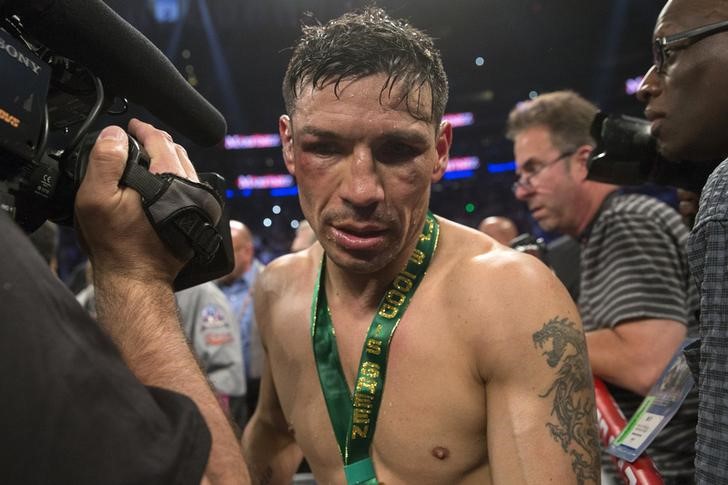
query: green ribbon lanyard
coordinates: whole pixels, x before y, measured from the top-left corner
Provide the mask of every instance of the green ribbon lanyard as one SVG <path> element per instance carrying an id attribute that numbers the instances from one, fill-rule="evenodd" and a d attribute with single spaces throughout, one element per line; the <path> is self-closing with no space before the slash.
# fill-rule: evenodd
<path id="1" fill-rule="evenodd" d="M 439 234 L 439 225 L 432 213 L 428 212 L 423 229 L 417 244 L 405 267 L 396 277 L 383 297 L 369 329 L 361 357 L 353 396 L 350 395 L 339 357 L 325 289 L 325 254 L 322 261 L 313 297 L 311 312 L 311 331 L 317 368 L 329 415 L 343 460 L 347 483 L 361 485 L 377 485 L 377 480 L 369 452 L 383 392 L 389 346 L 394 332 L 425 273 L 436 248 Z"/>

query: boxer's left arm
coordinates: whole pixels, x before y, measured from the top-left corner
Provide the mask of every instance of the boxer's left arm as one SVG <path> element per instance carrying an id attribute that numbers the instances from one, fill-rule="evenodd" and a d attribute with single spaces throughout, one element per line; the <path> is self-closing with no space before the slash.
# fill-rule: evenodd
<path id="1" fill-rule="evenodd" d="M 535 259 L 521 254 L 512 254 L 511 260 L 481 273 L 498 281 L 497 297 L 476 311 L 481 315 L 490 315 L 488 328 L 477 352 L 478 367 L 486 389 L 487 447 L 493 484 L 535 484 L 548 483 L 571 484 L 598 484 L 600 479 L 600 457 L 593 386 L 584 337 L 577 310 L 565 289 L 546 267 Z M 482 289 L 482 284 L 472 281 L 469 286 Z M 493 301 L 499 302 L 494 309 Z"/>
<path id="2" fill-rule="evenodd" d="M 172 390 L 187 395 L 196 403 L 212 434 L 212 447 L 205 474 L 210 483 L 248 483 L 248 476 L 235 436 L 195 360 L 182 332 L 171 284 L 184 263 L 169 253 L 149 223 L 142 209 L 139 194 L 130 188 L 119 186 L 127 155 L 127 135 L 118 127 L 107 127 L 101 133 L 90 155 L 88 170 L 76 198 L 76 220 L 79 233 L 92 261 L 99 323 L 110 334 L 128 366 L 143 384 Z M 128 130 L 146 149 L 150 157 L 150 172 L 169 173 L 195 180 L 197 175 L 184 150 L 173 143 L 169 135 L 133 119 Z"/>

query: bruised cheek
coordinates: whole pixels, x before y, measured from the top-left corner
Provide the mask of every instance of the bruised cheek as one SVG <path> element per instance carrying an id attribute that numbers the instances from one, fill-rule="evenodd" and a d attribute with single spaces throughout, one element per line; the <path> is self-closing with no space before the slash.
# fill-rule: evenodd
<path id="1" fill-rule="evenodd" d="M 306 219 L 310 219 L 314 216 L 312 212 L 316 209 L 317 199 L 321 199 L 321 195 L 317 195 L 316 196 L 317 192 L 306 186 L 300 183 L 298 184 L 299 194 L 299 202 L 302 210 Z"/>
<path id="2" fill-rule="evenodd" d="M 337 183 L 332 177 L 328 176 L 324 173 L 319 174 L 313 173 L 306 173 L 305 176 L 296 176 L 299 195 L 299 202 L 304 215 L 308 219 L 312 219 L 316 218 L 316 213 L 320 213 L 329 202 L 336 190 Z"/>
<path id="3" fill-rule="evenodd" d="M 430 178 L 426 175 L 415 171 L 411 171 L 400 176 L 400 190 L 403 194 L 403 198 L 410 200 L 418 200 L 424 197 L 428 197 L 428 190 L 431 185 Z"/>

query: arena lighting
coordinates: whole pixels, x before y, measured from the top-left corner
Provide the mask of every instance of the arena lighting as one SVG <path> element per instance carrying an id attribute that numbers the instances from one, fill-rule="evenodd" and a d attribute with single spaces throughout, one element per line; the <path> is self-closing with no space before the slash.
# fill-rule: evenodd
<path id="1" fill-rule="evenodd" d="M 181 10 L 179 0 L 153 0 L 153 7 L 155 20 L 159 23 L 174 23 L 179 21 L 181 13 Z"/>
<path id="2" fill-rule="evenodd" d="M 481 166 L 479 157 L 474 156 L 469 157 L 462 157 L 450 159 L 445 173 L 443 177 L 444 180 L 452 180 L 469 178 L 475 175 L 475 171 Z M 513 171 L 515 170 L 515 161 L 498 163 L 487 163 L 487 171 L 490 173 L 499 173 Z"/>
<path id="3" fill-rule="evenodd" d="M 225 136 L 224 145 L 226 150 L 235 150 L 259 148 L 264 148 L 277 147 L 281 145 L 279 134 L 255 134 L 247 135 L 233 134 Z"/>
<path id="4" fill-rule="evenodd" d="M 237 178 L 237 187 L 242 190 L 249 189 L 269 189 L 290 187 L 294 185 L 294 181 L 292 176 L 288 174 L 270 174 L 266 175 L 242 175 Z"/>
<path id="5" fill-rule="evenodd" d="M 228 126 L 234 130 L 244 126 L 243 115 L 240 108 L 243 104 L 239 100 L 237 88 L 232 76 L 229 65 L 225 56 L 221 41 L 210 12 L 206 0 L 196 0 L 199 21 L 202 26 L 209 49 L 209 57 L 212 62 L 213 76 L 216 81 L 216 87 L 223 100 Z"/>
<path id="6" fill-rule="evenodd" d="M 290 187 L 270 189 L 269 194 L 273 197 L 283 197 L 298 196 L 298 188 L 295 186 Z"/>
<path id="7" fill-rule="evenodd" d="M 480 161 L 479 157 L 475 156 L 469 156 L 463 157 L 451 158 L 448 162 L 446 172 L 451 172 L 469 170 L 477 170 L 480 166 Z"/>
<path id="8" fill-rule="evenodd" d="M 246 196 L 250 196 L 253 190 L 259 190 L 261 189 L 270 190 L 270 195 L 276 197 L 294 196 L 298 194 L 293 177 L 289 174 L 266 174 L 264 175 L 240 175 L 237 179 L 237 187 L 240 195 Z M 453 158 L 449 160 L 444 179 L 447 180 L 472 177 L 475 171 L 481 166 L 479 157 L 473 156 L 467 156 Z M 226 193 L 227 198 L 231 198 L 237 194 L 230 188 Z M 272 212 L 276 213 L 275 207 Z"/>
<path id="9" fill-rule="evenodd" d="M 225 136 L 224 144 L 225 150 L 238 150 L 262 148 L 272 148 L 281 146 L 280 138 L 278 134 L 230 134 Z M 474 113 L 468 112 L 463 112 L 461 113 L 448 113 L 443 116 L 443 121 L 449 121 L 454 128 L 459 127 L 473 125 L 475 121 Z"/>
<path id="10" fill-rule="evenodd" d="M 599 52 L 595 53 L 594 59 L 615 59 L 619 57 L 619 50 L 623 32 L 629 28 L 627 20 L 632 12 L 632 0 L 615 0 L 609 3 L 611 11 L 608 18 L 602 19 L 606 34 L 599 42 L 601 46 Z M 611 90 L 616 62 L 599 62 L 598 68 L 593 77 L 593 85 L 590 92 L 594 94 L 590 97 L 598 106 L 603 105 Z"/>
<path id="11" fill-rule="evenodd" d="M 298 196 L 298 191 L 292 176 L 288 174 L 267 174 L 265 175 L 242 175 L 237 178 L 237 191 L 229 188 L 226 192 L 226 198 L 232 198 L 238 195 L 245 197 L 251 197 L 253 190 L 268 189 L 271 197 L 281 197 Z M 481 165 L 479 157 L 475 156 L 466 156 L 453 158 L 449 160 L 443 180 L 452 180 L 470 178 L 475 175 L 475 170 L 479 169 Z M 509 162 L 505 164 L 488 164 L 488 171 L 492 173 L 514 169 L 514 162 Z M 271 210 L 275 213 L 280 213 L 280 206 L 277 212 L 275 207 Z M 494 171 L 492 166 L 497 166 Z"/>
<path id="12" fill-rule="evenodd" d="M 446 113 L 443 117 L 443 121 L 449 121 L 453 128 L 465 126 L 469 126 L 474 124 L 475 120 L 474 114 L 471 112 L 464 112 L 460 113 Z"/>
<path id="13" fill-rule="evenodd" d="M 489 173 L 500 173 L 504 172 L 515 171 L 516 165 L 514 160 L 509 162 L 495 163 L 490 163 L 486 166 Z"/>
<path id="14" fill-rule="evenodd" d="M 636 94 L 643 79 L 642 75 L 632 78 L 628 78 L 625 82 L 625 90 L 626 94 L 631 95 Z"/>
<path id="15" fill-rule="evenodd" d="M 457 171 L 450 171 L 445 173 L 442 180 L 454 180 L 470 178 L 474 176 L 475 172 L 472 170 L 461 170 Z"/>

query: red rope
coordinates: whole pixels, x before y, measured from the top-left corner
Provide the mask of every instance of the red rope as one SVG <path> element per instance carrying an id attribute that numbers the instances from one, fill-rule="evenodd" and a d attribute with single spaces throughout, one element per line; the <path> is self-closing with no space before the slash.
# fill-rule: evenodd
<path id="1" fill-rule="evenodd" d="M 599 378 L 594 377 L 596 403 L 600 438 L 602 445 L 606 448 L 612 440 L 616 438 L 626 425 L 626 420 L 604 383 Z M 663 485 L 663 481 L 651 458 L 644 453 L 632 463 L 611 456 L 625 484 L 632 485 Z"/>

